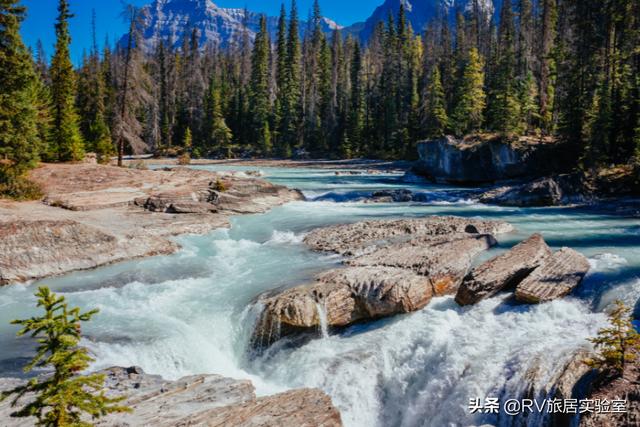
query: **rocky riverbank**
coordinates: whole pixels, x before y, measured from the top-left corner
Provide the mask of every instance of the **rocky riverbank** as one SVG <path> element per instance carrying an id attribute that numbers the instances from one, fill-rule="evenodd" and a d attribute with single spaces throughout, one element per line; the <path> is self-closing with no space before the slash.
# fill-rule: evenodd
<path id="1" fill-rule="evenodd" d="M 256 397 L 255 390 L 251 382 L 246 380 L 236 380 L 216 375 L 194 375 L 174 381 L 167 381 L 158 376 L 146 374 L 140 367 L 119 368 L 115 367 L 101 372 L 106 375 L 105 394 L 128 397 L 123 403 L 133 409 L 133 413 L 112 414 L 100 420 L 96 426 L 151 426 L 164 427 L 187 426 L 280 426 L 284 427 L 315 426 L 338 427 L 342 425 L 340 414 L 333 405 L 330 397 L 318 389 L 299 389 L 265 397 Z M 34 419 L 11 418 L 10 401 L 0 402 L 0 417 L 3 427 L 29 427 L 35 425 Z M 0 379 L 0 390 L 10 389 L 21 383 L 16 379 Z M 22 405 L 30 400 L 28 395 L 21 400 Z"/>
<path id="2" fill-rule="evenodd" d="M 179 246 L 169 238 L 182 234 L 201 234 L 229 225 L 229 217 L 238 214 L 264 212 L 275 206 L 291 201 L 304 199 L 301 193 L 248 176 L 228 173 L 217 173 L 181 168 L 152 171 L 86 164 L 44 165 L 31 172 L 31 179 L 42 186 L 45 196 L 42 201 L 26 202 L 0 201 L 0 284 L 21 282 L 141 257 L 173 253 Z"/>
<path id="3" fill-rule="evenodd" d="M 640 166 L 637 162 L 585 171 L 578 171 L 576 160 L 562 143 L 548 138 L 523 137 L 511 139 L 497 135 L 472 135 L 462 139 L 449 136 L 418 143 L 419 160 L 413 166 L 412 173 L 432 181 L 454 184 L 478 185 L 495 184 L 493 188 L 479 192 L 474 198 L 483 203 L 518 207 L 552 206 L 589 203 L 614 198 L 640 196 Z M 410 195 L 403 195 L 408 202 L 412 199 Z"/>

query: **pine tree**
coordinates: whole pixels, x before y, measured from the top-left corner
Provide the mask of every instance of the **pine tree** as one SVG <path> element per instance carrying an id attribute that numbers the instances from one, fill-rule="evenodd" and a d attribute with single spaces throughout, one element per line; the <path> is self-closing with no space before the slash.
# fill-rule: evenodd
<path id="1" fill-rule="evenodd" d="M 278 21 L 276 48 L 277 59 L 275 72 L 276 90 L 276 104 L 274 109 L 275 115 L 274 119 L 276 140 L 274 142 L 276 155 L 283 157 L 289 157 L 291 153 L 284 137 L 283 119 L 284 115 L 284 108 L 287 103 L 286 96 L 286 88 L 288 80 L 287 73 L 287 35 L 286 12 L 284 4 L 282 4 Z"/>
<path id="2" fill-rule="evenodd" d="M 269 69 L 270 41 L 267 29 L 266 16 L 262 15 L 260 18 L 260 29 L 256 37 L 254 44 L 252 59 L 251 87 L 250 92 L 250 105 L 252 120 L 253 118 L 252 128 L 254 132 L 255 143 L 258 150 L 265 156 L 269 156 L 272 150 L 269 126 L 270 114 L 271 107 L 270 103 L 269 80 L 270 82 Z"/>
<path id="3" fill-rule="evenodd" d="M 556 0 L 543 0 L 542 25 L 542 36 L 540 58 L 540 81 L 539 114 L 542 131 L 547 134 L 553 132 L 554 128 L 553 123 L 554 102 L 555 94 L 555 78 L 556 66 L 553 55 L 556 34 L 557 16 Z"/>
<path id="4" fill-rule="evenodd" d="M 25 7 L 19 6 L 15 0 L 0 0 L 0 83 L 0 153 L 0 194 L 19 198 L 31 196 L 24 192 L 29 189 L 25 186 L 24 174 L 36 165 L 39 159 L 40 142 L 38 132 L 38 112 L 37 108 L 38 82 L 29 54 L 23 43 L 19 32 L 25 13 Z"/>
<path id="5" fill-rule="evenodd" d="M 296 1 L 292 0 L 290 14 L 290 20 L 287 39 L 286 82 L 284 92 L 282 125 L 281 134 L 283 150 L 288 155 L 293 148 L 298 146 L 300 141 L 299 134 L 301 107 L 301 84 L 300 80 L 301 74 L 301 52 Z"/>
<path id="6" fill-rule="evenodd" d="M 460 92 L 462 94 L 458 100 L 453 112 L 451 125 L 455 134 L 462 135 L 480 130 L 483 122 L 483 113 L 485 106 L 484 79 L 483 62 L 476 48 L 474 48 L 469 51 L 467 62 L 460 83 Z"/>
<path id="7" fill-rule="evenodd" d="M 427 111 L 425 127 L 428 137 L 433 138 L 439 137 L 444 135 L 449 126 L 445 103 L 445 97 L 439 69 L 436 65 L 433 69 L 427 88 Z"/>
<path id="8" fill-rule="evenodd" d="M 227 125 L 222 112 L 220 91 L 213 77 L 210 83 L 207 97 L 205 101 L 204 138 L 208 144 L 207 151 L 214 150 L 224 153 L 227 158 L 231 158 L 231 149 L 230 145 L 233 138 L 232 130 Z"/>
<path id="9" fill-rule="evenodd" d="M 192 132 L 190 127 L 187 127 L 183 137 L 182 146 L 188 151 L 190 151 L 192 147 L 193 143 L 193 141 Z"/>
<path id="10" fill-rule="evenodd" d="M 74 16 L 70 13 L 68 0 L 59 0 L 57 21 L 55 26 L 57 39 L 55 47 L 55 52 L 52 60 L 50 72 L 51 76 L 51 88 L 53 119 L 52 142 L 57 160 L 62 161 L 74 161 L 81 160 L 84 156 L 84 145 L 79 127 L 79 117 L 75 107 L 76 89 L 76 82 L 75 73 L 70 58 L 69 46 L 71 41 L 68 20 Z"/>
<path id="11" fill-rule="evenodd" d="M 364 98 L 362 79 L 362 58 L 360 44 L 356 41 L 354 46 L 350 70 L 351 96 L 347 129 L 347 138 L 344 139 L 340 149 L 342 157 L 349 158 L 355 153 L 359 152 L 363 146 L 364 110 Z"/>
<path id="12" fill-rule="evenodd" d="M 599 369 L 622 376 L 628 363 L 633 363 L 637 358 L 637 354 L 640 350 L 640 335 L 635 329 L 632 323 L 631 311 L 622 301 L 616 300 L 614 309 L 608 314 L 610 326 L 599 330 L 597 337 L 588 340 L 594 344 L 598 353 L 595 357 L 587 360 L 586 364 L 594 368 Z"/>
<path id="13" fill-rule="evenodd" d="M 489 128 L 504 133 L 512 133 L 521 131 L 522 113 L 518 93 L 517 68 L 515 48 L 516 36 L 513 11 L 509 0 L 501 10 L 498 49 L 495 65 L 489 85 L 488 107 L 487 118 Z"/>
<path id="14" fill-rule="evenodd" d="M 92 23 L 93 33 L 93 44 L 89 57 L 84 62 L 79 74 L 78 91 L 78 109 L 80 113 L 80 128 L 88 150 L 95 152 L 101 162 L 108 162 L 115 151 L 112 144 L 110 130 L 106 122 L 105 95 L 105 88 L 96 37 L 95 28 L 95 9 Z"/>
<path id="15" fill-rule="evenodd" d="M 23 320 L 16 320 L 11 323 L 23 326 L 17 336 L 29 335 L 37 340 L 38 344 L 36 356 L 25 368 L 26 373 L 35 368 L 53 368 L 54 373 L 42 379 L 38 377 L 31 380 L 25 385 L 0 394 L 0 401 L 14 394 L 18 395 L 12 400 L 12 406 L 16 406 L 21 398 L 28 393 L 34 393 L 36 398 L 11 415 L 15 417 L 36 417 L 38 426 L 56 427 L 69 426 L 92 426 L 81 418 L 86 414 L 94 420 L 114 412 L 131 412 L 130 408 L 118 405 L 124 398 L 107 397 L 102 389 L 104 385 L 105 374 L 78 375 L 81 371 L 85 371 L 93 360 L 89 355 L 87 349 L 79 346 L 81 335 L 81 324 L 90 320 L 99 310 L 81 313 L 79 307 L 69 309 L 64 297 L 59 297 L 45 287 L 40 287 L 35 295 L 38 299 L 38 307 L 44 308 L 44 315 Z"/>

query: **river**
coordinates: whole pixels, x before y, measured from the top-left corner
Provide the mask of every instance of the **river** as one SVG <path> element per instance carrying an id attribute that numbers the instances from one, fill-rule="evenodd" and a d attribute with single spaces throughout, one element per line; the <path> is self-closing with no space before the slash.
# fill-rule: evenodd
<path id="1" fill-rule="evenodd" d="M 184 236 L 178 239 L 184 249 L 173 255 L 133 261 L 41 281 L 83 308 L 100 308 L 100 314 L 84 327 L 85 343 L 97 358 L 93 368 L 140 365 L 145 371 L 172 379 L 191 374 L 212 373 L 252 380 L 262 395 L 300 387 L 319 387 L 331 396 L 347 426 L 434 426 L 483 424 L 508 425 L 510 419 L 496 414 L 470 414 L 468 407 L 470 397 L 519 397 L 535 370 L 539 388 L 565 363 L 575 349 L 589 345 L 586 340 L 605 324 L 604 307 L 619 297 L 633 306 L 640 297 L 640 221 L 608 213 L 605 208 L 506 208 L 473 203 L 466 189 L 402 182 L 401 174 L 337 175 L 331 170 L 260 168 L 269 181 L 303 190 L 309 201 L 289 203 L 261 215 L 234 216 L 230 230 L 218 230 L 206 236 Z M 571 246 L 588 256 L 593 268 L 582 285 L 570 298 L 533 306 L 513 304 L 505 293 L 468 308 L 458 307 L 451 297 L 436 298 L 421 311 L 334 331 L 295 348 L 281 343 L 258 357 L 248 352 L 248 341 L 256 314 L 251 303 L 264 291 L 303 283 L 316 273 L 340 264 L 338 256 L 313 253 L 301 243 L 305 232 L 320 226 L 371 219 L 414 217 L 436 214 L 509 220 L 517 231 L 498 237 L 500 245 L 480 258 L 487 258 L 505 250 L 534 232 L 541 232 L 552 247 Z M 8 321 L 33 314 L 35 284 L 6 286 L 0 289 L 0 376 L 17 376 L 33 345 L 27 340 L 13 338 L 16 330 Z M 422 194 L 423 203 L 370 204 L 358 202 L 357 198 L 375 189 L 409 188 Z M 253 169 L 217 166 L 203 169 Z"/>

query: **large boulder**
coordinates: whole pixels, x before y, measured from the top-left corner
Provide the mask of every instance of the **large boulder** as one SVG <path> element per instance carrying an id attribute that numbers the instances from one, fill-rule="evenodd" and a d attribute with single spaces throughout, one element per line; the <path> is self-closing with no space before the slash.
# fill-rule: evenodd
<path id="1" fill-rule="evenodd" d="M 473 269 L 464 279 L 456 295 L 455 301 L 461 305 L 472 305 L 483 299 L 491 297 L 501 290 L 516 286 L 553 253 L 540 234 L 534 234 L 505 253 L 486 262 Z"/>
<path id="2" fill-rule="evenodd" d="M 574 250 L 569 248 L 563 248 L 544 260 L 545 261 L 517 286 L 515 294 L 517 300 L 521 302 L 532 303 L 538 303 L 553 300 L 567 295 L 573 291 L 573 289 L 579 285 L 590 268 L 590 265 L 586 257 Z"/>
<path id="3" fill-rule="evenodd" d="M 482 183 L 517 178 L 542 176 L 557 170 L 561 170 L 567 165 L 562 160 L 560 144 L 550 139 L 532 138 L 523 137 L 514 141 L 498 136 L 471 137 L 463 139 L 458 139 L 451 136 L 446 136 L 441 138 L 419 142 L 417 146 L 420 159 L 414 167 L 414 172 L 439 182 L 460 183 Z"/>
<path id="4" fill-rule="evenodd" d="M 578 174 L 568 174 L 542 178 L 527 183 L 503 186 L 490 190 L 480 195 L 479 201 L 483 203 L 523 207 L 552 206 L 583 202 L 587 199 L 590 192 L 588 185 L 582 175 Z"/>
<path id="5" fill-rule="evenodd" d="M 315 283 L 298 286 L 275 295 L 263 297 L 260 302 L 264 306 L 254 334 L 253 345 L 257 348 L 266 347 L 283 337 L 297 333 L 319 331 L 324 327 L 330 328 L 343 327 L 359 322 L 417 310 L 425 306 L 434 294 L 434 288 L 429 278 L 404 269 L 385 267 L 349 267 L 341 269 L 332 270 L 317 277 Z"/>

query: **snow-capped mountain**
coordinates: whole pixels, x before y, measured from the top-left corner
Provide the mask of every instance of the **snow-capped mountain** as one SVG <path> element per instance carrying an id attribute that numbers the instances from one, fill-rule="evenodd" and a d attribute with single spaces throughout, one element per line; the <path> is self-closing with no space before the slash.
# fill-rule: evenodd
<path id="1" fill-rule="evenodd" d="M 150 4 L 143 7 L 142 11 L 145 16 L 143 42 L 145 49 L 152 50 L 162 39 L 166 42 L 172 41 L 175 47 L 180 45 L 186 32 L 190 33 L 194 28 L 198 29 L 200 40 L 200 47 L 212 44 L 224 47 L 234 42 L 239 42 L 243 35 L 245 18 L 249 36 L 252 40 L 259 29 L 260 14 L 248 10 L 245 17 L 245 9 L 222 8 L 218 6 L 211 0 L 155 0 Z M 328 18 L 324 18 L 322 23 L 324 31 L 329 32 L 342 27 Z M 278 17 L 267 17 L 267 24 L 272 37 L 276 36 Z M 307 28 L 307 23 L 301 20 L 300 27 L 302 34 Z"/>
<path id="2" fill-rule="evenodd" d="M 167 42 L 171 40 L 176 47 L 182 43 L 185 33 L 190 34 L 193 28 L 198 29 L 201 47 L 213 44 L 224 47 L 241 40 L 244 30 L 245 19 L 249 36 L 252 40 L 259 28 L 260 14 L 248 10 L 245 17 L 245 10 L 219 7 L 211 0 L 154 0 L 150 4 L 142 8 L 145 18 L 143 43 L 146 50 L 151 51 L 157 46 L 160 40 Z M 357 23 L 345 28 L 327 18 L 323 18 L 322 27 L 328 33 L 336 29 L 343 29 L 345 33 L 360 37 L 362 41 L 367 41 L 379 21 L 386 21 L 390 13 L 396 16 L 402 3 L 405 8 L 407 18 L 416 32 L 421 32 L 431 20 L 444 14 L 453 21 L 456 10 L 471 10 L 476 3 L 489 19 L 499 11 L 502 0 L 385 0 L 365 22 Z M 267 17 L 267 24 L 273 40 L 275 39 L 278 17 Z M 308 24 L 301 20 L 300 25 L 301 36 L 308 28 Z"/>

